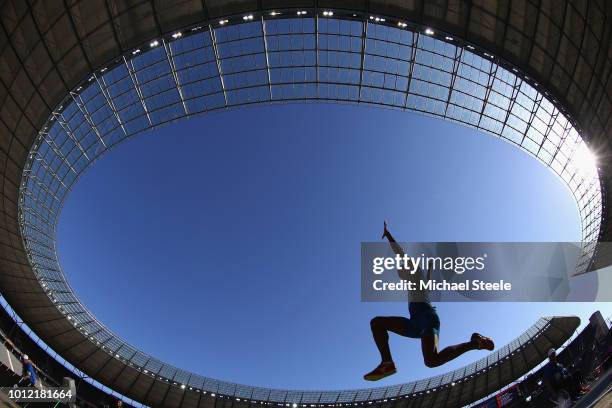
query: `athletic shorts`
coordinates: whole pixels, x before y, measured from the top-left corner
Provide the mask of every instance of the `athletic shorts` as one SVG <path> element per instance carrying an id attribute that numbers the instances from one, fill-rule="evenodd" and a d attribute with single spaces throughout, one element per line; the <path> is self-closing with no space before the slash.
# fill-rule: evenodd
<path id="1" fill-rule="evenodd" d="M 425 335 L 432 334 L 439 335 L 440 329 L 440 321 L 435 308 L 428 303 L 422 302 L 414 302 L 409 304 L 410 318 L 406 320 L 406 336 L 413 338 L 420 338 Z"/>

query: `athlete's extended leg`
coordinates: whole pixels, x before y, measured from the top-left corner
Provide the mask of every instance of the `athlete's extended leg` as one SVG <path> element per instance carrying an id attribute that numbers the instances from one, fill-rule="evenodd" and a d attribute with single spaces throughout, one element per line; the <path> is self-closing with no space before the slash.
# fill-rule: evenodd
<path id="1" fill-rule="evenodd" d="M 494 344 L 492 340 L 477 333 L 474 333 L 469 342 L 462 343 L 446 347 L 442 350 L 438 351 L 438 334 L 426 334 L 421 337 L 421 343 L 424 362 L 427 367 L 437 367 L 446 363 L 469 351 L 483 349 L 494 350 Z"/>

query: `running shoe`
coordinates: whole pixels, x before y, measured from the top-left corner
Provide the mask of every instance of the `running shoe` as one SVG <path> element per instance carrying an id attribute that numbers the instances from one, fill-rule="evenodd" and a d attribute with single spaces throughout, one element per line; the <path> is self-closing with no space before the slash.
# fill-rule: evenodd
<path id="1" fill-rule="evenodd" d="M 396 368 L 393 362 L 386 362 L 379 365 L 372 371 L 364 375 L 364 379 L 368 381 L 377 381 L 383 378 L 387 377 L 396 373 Z"/>
<path id="2" fill-rule="evenodd" d="M 477 345 L 477 349 L 481 350 L 482 349 L 491 350 L 489 351 L 494 350 L 494 343 L 492 339 L 484 336 L 478 333 L 473 333 L 471 337 L 471 341 Z"/>

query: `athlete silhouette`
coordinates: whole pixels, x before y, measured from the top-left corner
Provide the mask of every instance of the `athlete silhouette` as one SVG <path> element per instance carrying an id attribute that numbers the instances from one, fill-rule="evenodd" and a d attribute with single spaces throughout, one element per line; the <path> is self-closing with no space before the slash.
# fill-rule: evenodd
<path id="1" fill-rule="evenodd" d="M 379 316 L 372 319 L 370 323 L 373 337 L 381 356 L 381 363 L 372 371 L 364 375 L 364 379 L 370 381 L 376 381 L 396 373 L 396 368 L 392 358 L 389 346 L 389 331 L 405 337 L 420 338 L 423 358 L 426 367 L 436 367 L 446 363 L 471 350 L 478 350 L 482 349 L 493 350 L 495 346 L 493 340 L 478 333 L 473 333 L 469 342 L 448 346 L 442 350 L 438 351 L 440 321 L 435 309 L 431 304 L 427 292 L 421 292 L 414 295 L 416 301 L 409 300 L 409 306 L 410 318 L 396 316 L 390 317 L 383 317 Z M 385 222 L 382 238 L 386 238 L 394 252 L 404 258 L 404 251 L 390 233 Z M 423 274 L 419 267 L 414 274 L 406 273 L 413 270 L 414 264 L 409 270 L 397 270 L 400 278 L 408 280 L 418 280 L 423 279 Z M 427 280 L 431 280 L 431 268 L 427 275 Z"/>

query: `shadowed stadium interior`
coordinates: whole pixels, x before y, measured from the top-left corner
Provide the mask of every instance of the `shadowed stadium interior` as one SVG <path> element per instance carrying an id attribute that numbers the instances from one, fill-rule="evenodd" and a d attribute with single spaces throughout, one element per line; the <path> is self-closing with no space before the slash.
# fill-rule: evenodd
<path id="1" fill-rule="evenodd" d="M 46 344 L 77 368 L 103 384 L 135 400 L 151 406 L 246 405 L 257 403 L 330 405 L 374 402 L 380 406 L 409 400 L 410 406 L 459 406 L 481 399 L 524 375 L 546 358 L 545 349 L 562 345 L 579 325 L 574 318 L 543 318 L 512 343 L 476 363 L 444 375 L 394 387 L 332 392 L 277 390 L 244 386 L 207 378 L 170 366 L 136 349 L 111 332 L 82 305 L 64 278 L 55 249 L 55 227 L 65 198 L 80 175 L 106 151 L 128 137 L 169 122 L 212 111 L 256 103 L 318 101 L 367 104 L 424 113 L 480 129 L 512 143 L 546 165 L 562 179 L 576 199 L 582 224 L 582 237 L 589 255 L 578 268 L 586 268 L 590 258 L 589 245 L 610 239 L 612 231 L 607 221 L 610 174 L 612 70 L 610 45 L 612 6 L 607 1 L 412 1 L 359 1 L 351 2 L 327 1 L 183 1 L 175 2 L 102 0 L 53 2 L 13 0 L 0 5 L 0 156 L 2 160 L 2 216 L 0 220 L 0 288 L 8 303 Z"/>

